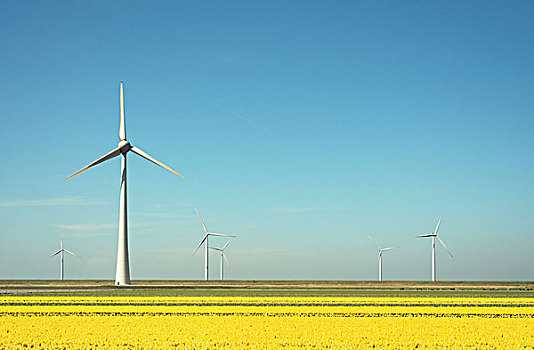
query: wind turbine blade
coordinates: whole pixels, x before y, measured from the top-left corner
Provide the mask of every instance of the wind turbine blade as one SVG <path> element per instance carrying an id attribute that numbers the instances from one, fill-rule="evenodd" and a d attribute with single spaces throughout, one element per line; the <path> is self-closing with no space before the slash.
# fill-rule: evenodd
<path id="1" fill-rule="evenodd" d="M 229 235 L 220 233 L 216 233 L 208 232 L 209 235 L 217 236 L 226 237 L 231 237 L 235 238 L 237 236 L 233 235 Z"/>
<path id="2" fill-rule="evenodd" d="M 214 250 L 218 251 L 222 251 L 222 249 L 214 247 L 210 247 L 208 248 Z"/>
<path id="3" fill-rule="evenodd" d="M 121 154 L 120 148 L 119 150 L 118 148 L 114 150 L 103 156 L 97 160 L 89 164 L 80 170 L 65 179 L 69 179 L 93 167 L 105 161 L 113 158 Z"/>
<path id="4" fill-rule="evenodd" d="M 433 233 L 431 234 L 420 235 L 412 237 L 413 238 L 423 238 L 436 236 Z"/>
<path id="5" fill-rule="evenodd" d="M 380 250 L 381 248 L 375 240 L 369 235 L 367 237 L 373 242 L 376 247 Z"/>
<path id="6" fill-rule="evenodd" d="M 228 261 L 225 254 L 224 253 L 223 251 L 222 255 L 227 265 L 229 265 Z"/>
<path id="7" fill-rule="evenodd" d="M 193 257 L 195 254 L 207 238 L 208 236 L 208 234 L 206 234 L 202 240 L 196 248 L 192 255 Z"/>
<path id="8" fill-rule="evenodd" d="M 442 214 L 438 222 L 434 231 L 434 235 L 437 235 L 438 230 L 443 217 L 443 214 Z"/>
<path id="9" fill-rule="evenodd" d="M 452 259 L 453 257 L 453 255 L 452 254 L 443 242 L 437 235 L 436 237 L 441 244 L 445 249 L 451 257 Z"/>
<path id="10" fill-rule="evenodd" d="M 65 252 L 72 255 L 77 257 L 80 258 L 81 258 L 81 257 L 74 253 L 68 250 L 64 249 Z"/>
<path id="11" fill-rule="evenodd" d="M 225 248 L 230 244 L 232 240 L 230 239 L 221 249 L 223 252 Z"/>
<path id="12" fill-rule="evenodd" d="M 185 177 L 171 168 L 152 157 L 137 147 L 133 146 L 130 150 L 142 157 L 150 161 L 179 176 L 182 178 Z"/>
<path id="13" fill-rule="evenodd" d="M 60 246 L 62 250 L 63 248 L 63 240 L 62 235 L 61 233 L 60 240 Z"/>
<path id="14" fill-rule="evenodd" d="M 51 255 L 49 259 L 50 259 L 60 253 L 61 253 L 62 250 L 60 250 L 58 251 L 52 255 Z"/>
<path id="15" fill-rule="evenodd" d="M 393 250 L 393 249 L 397 249 L 399 247 L 386 247 L 388 248 L 383 248 L 382 251 Z"/>
<path id="16" fill-rule="evenodd" d="M 194 209 L 202 225 L 203 229 L 205 233 L 208 233 L 207 229 L 204 223 L 199 214 L 198 210 L 195 207 Z"/>
<path id="17" fill-rule="evenodd" d="M 119 134 L 119 138 L 122 142 L 122 140 L 126 140 L 125 119 L 124 102 L 123 83 L 121 80 L 120 87 L 120 119 Z"/>

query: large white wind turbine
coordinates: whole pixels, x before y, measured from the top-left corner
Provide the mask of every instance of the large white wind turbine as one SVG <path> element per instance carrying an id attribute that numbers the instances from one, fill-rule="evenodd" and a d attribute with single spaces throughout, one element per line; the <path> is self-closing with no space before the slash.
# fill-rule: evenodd
<path id="1" fill-rule="evenodd" d="M 382 281 L 382 255 L 383 251 L 386 251 L 395 249 L 398 247 L 393 247 L 381 248 L 377 242 L 370 236 L 368 234 L 368 237 L 374 244 L 378 249 L 379 250 L 378 259 L 378 280 L 381 281 Z"/>
<path id="2" fill-rule="evenodd" d="M 74 256 L 80 257 L 79 256 L 72 252 L 68 250 L 64 249 L 63 244 L 63 239 L 61 234 L 60 243 L 60 250 L 59 250 L 51 256 L 50 255 L 50 259 L 58 254 L 60 254 L 60 280 L 64 280 L 64 254 L 65 252 Z"/>
<path id="3" fill-rule="evenodd" d="M 224 252 L 224 251 L 229 244 L 230 244 L 231 240 L 229 240 L 222 248 L 212 247 L 209 248 L 220 252 L 220 280 L 223 280 L 224 276 L 224 270 L 223 265 L 224 267 L 224 261 L 226 261 L 226 264 L 228 264 L 228 261 Z"/>
<path id="4" fill-rule="evenodd" d="M 437 236 L 438 232 L 443 216 L 443 214 L 442 214 L 439 220 L 433 233 L 415 236 L 414 238 L 422 238 L 431 237 L 432 239 L 432 255 L 431 259 L 432 269 L 432 281 L 436 281 L 436 269 L 435 248 L 435 240 L 437 239 L 445 249 L 450 256 L 452 258 L 454 258 L 452 254 L 441 239 Z"/>
<path id="5" fill-rule="evenodd" d="M 233 237 L 236 237 L 232 235 L 228 235 L 220 233 L 216 233 L 208 232 L 208 231 L 196 208 L 195 207 L 195 211 L 200 221 L 205 234 L 203 238 L 193 253 L 193 255 L 195 254 L 205 241 L 205 280 L 208 280 L 209 268 L 209 249 L 208 240 L 209 236 Z"/>
<path id="6" fill-rule="evenodd" d="M 126 177 L 126 156 L 129 150 L 146 159 L 183 178 L 183 176 L 174 170 L 147 154 L 139 148 L 132 146 L 126 138 L 125 118 L 123 82 L 120 82 L 120 115 L 119 138 L 118 147 L 114 149 L 107 154 L 66 178 L 69 179 L 105 161 L 121 155 L 121 177 L 120 196 L 119 217 L 118 246 L 115 285 L 130 285 L 130 277 L 128 253 L 127 207 Z"/>

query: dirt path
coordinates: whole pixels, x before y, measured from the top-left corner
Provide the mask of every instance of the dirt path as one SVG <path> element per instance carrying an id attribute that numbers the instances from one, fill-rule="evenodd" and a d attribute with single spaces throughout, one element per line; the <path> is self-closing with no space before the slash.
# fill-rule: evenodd
<path id="1" fill-rule="evenodd" d="M 413 281 L 387 281 L 383 282 L 369 281 L 144 281 L 132 281 L 132 286 L 125 288 L 132 289 L 152 289 L 179 288 L 190 289 L 194 288 L 217 289 L 301 289 L 305 290 L 318 289 L 330 290 L 335 289 L 362 290 L 506 290 L 511 291 L 534 290 L 534 282 L 466 281 L 425 282 Z M 116 288 L 112 281 L 106 280 L 75 280 L 63 281 L 51 280 L 47 281 L 39 280 L 5 280 L 0 282 L 0 293 L 18 293 L 67 292 L 121 290 L 125 287 Z"/>

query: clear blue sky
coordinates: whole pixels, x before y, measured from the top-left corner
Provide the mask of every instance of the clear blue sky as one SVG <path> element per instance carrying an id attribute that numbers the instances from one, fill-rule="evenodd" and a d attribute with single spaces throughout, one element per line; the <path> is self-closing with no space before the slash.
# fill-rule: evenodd
<path id="1" fill-rule="evenodd" d="M 534 6 L 533 2 L 451 1 L 437 2 L 415 1 L 405 5 L 395 1 L 297 2 L 209 2 L 199 1 L 138 3 L 115 1 L 1 2 L 0 6 L 0 109 L 2 160 L 0 166 L 0 278 L 57 278 L 59 261 L 47 258 L 59 248 L 59 234 L 64 234 L 66 247 L 84 257 L 80 260 L 66 257 L 66 278 L 113 278 L 115 270 L 120 161 L 116 158 L 66 182 L 65 177 L 114 148 L 118 141 L 118 82 L 124 80 L 128 140 L 186 176 L 184 180 L 130 153 L 128 162 L 131 278 L 201 279 L 202 255 L 190 257 L 202 234 L 192 207 L 198 207 L 209 229 L 239 236 L 228 248 L 229 279 L 376 279 L 376 250 L 366 235 L 370 234 L 382 244 L 402 247 L 384 256 L 384 279 L 430 279 L 430 240 L 412 240 L 410 236 L 431 232 L 441 212 L 446 213 L 439 233 L 454 255 L 453 261 L 438 247 L 438 279 L 499 280 L 534 279 L 534 97 Z M 218 262 L 213 254 L 213 277 L 217 276 Z"/>

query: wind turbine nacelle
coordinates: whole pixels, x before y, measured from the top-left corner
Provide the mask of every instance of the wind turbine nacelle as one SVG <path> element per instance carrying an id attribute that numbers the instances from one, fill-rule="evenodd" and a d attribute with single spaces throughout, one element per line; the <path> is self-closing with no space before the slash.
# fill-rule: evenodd
<path id="1" fill-rule="evenodd" d="M 120 150 L 122 154 L 124 154 L 128 152 L 132 147 L 128 140 L 123 140 L 119 142 L 118 147 Z"/>

